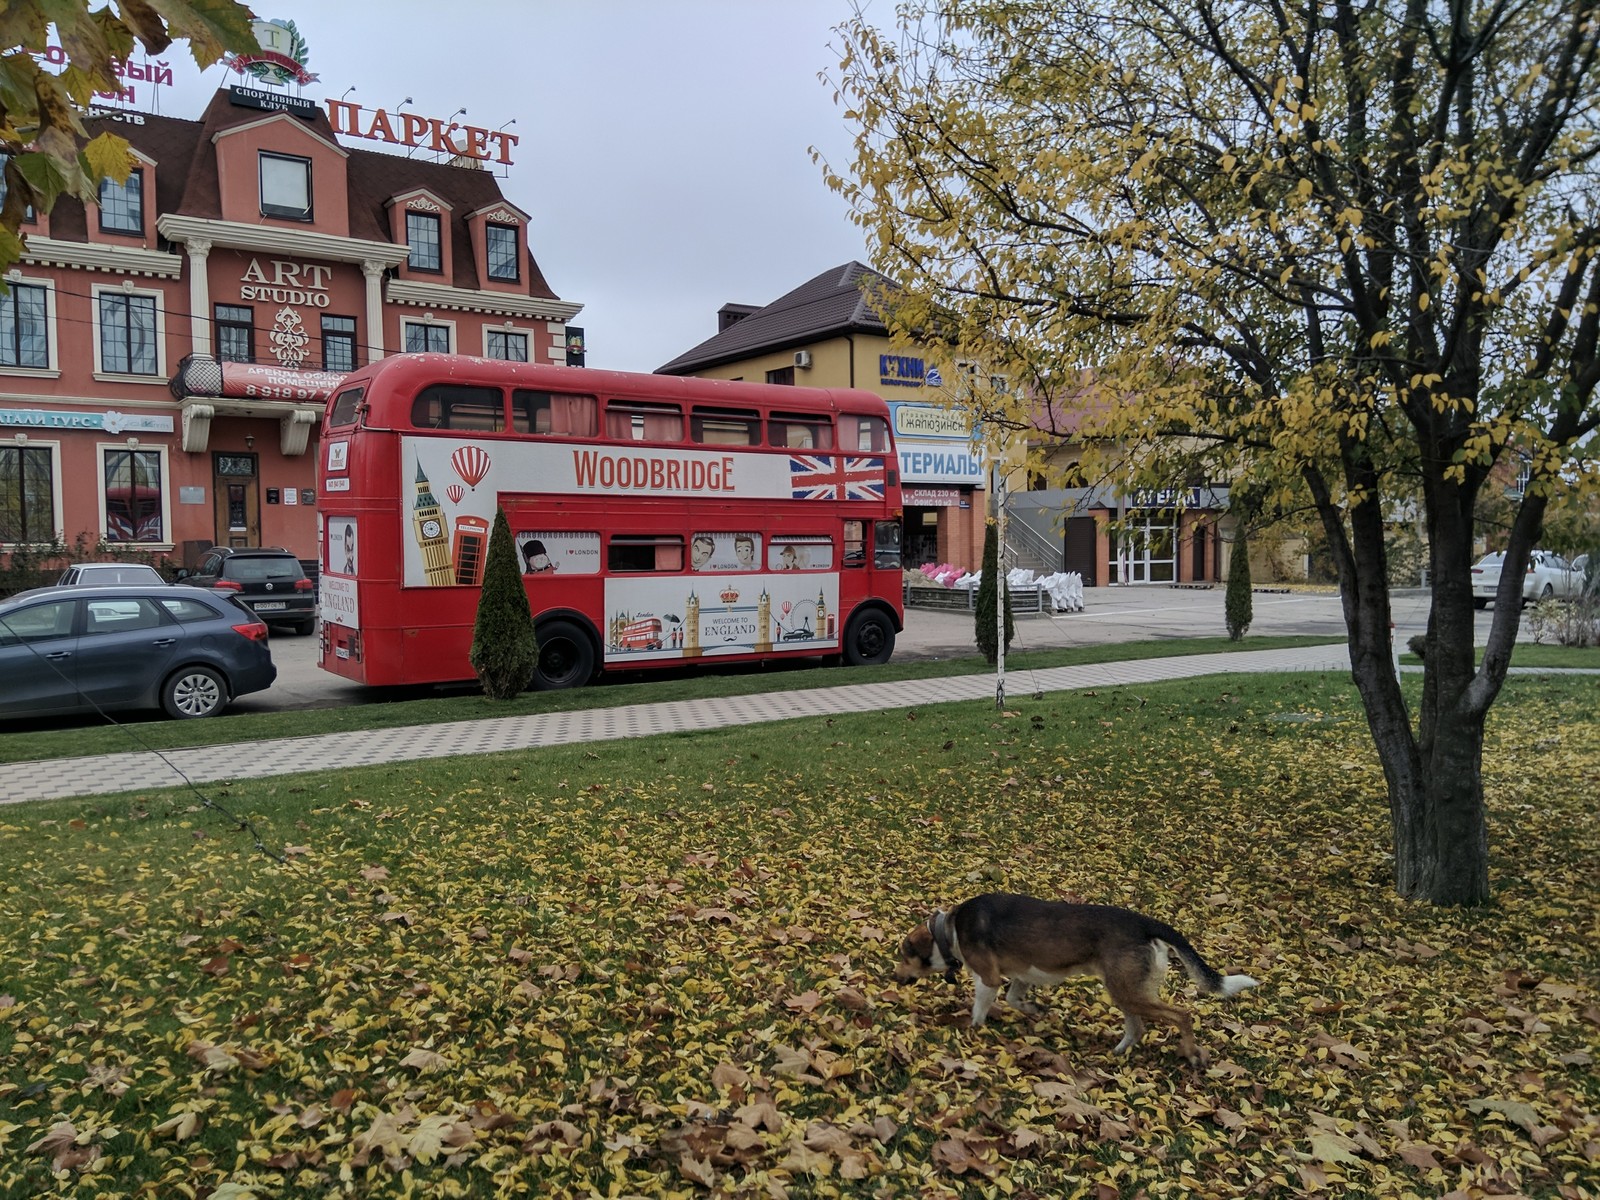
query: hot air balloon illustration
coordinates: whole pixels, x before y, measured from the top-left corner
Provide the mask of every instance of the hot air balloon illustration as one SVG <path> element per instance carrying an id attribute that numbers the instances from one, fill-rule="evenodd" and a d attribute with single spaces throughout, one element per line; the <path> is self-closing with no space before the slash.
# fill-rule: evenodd
<path id="1" fill-rule="evenodd" d="M 477 484 L 486 476 L 491 464 L 489 456 L 483 449 L 475 446 L 466 446 L 455 451 L 451 457 L 451 464 L 462 481 L 475 490 Z"/>
<path id="2" fill-rule="evenodd" d="M 451 484 L 446 487 L 445 492 L 449 500 L 454 504 L 458 504 L 465 493 L 465 489 L 459 484 Z"/>

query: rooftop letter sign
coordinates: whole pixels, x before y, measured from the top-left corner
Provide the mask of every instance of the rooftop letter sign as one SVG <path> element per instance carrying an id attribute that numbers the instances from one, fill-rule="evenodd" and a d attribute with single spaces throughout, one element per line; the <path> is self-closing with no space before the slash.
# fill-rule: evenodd
<path id="1" fill-rule="evenodd" d="M 329 121 L 335 133 L 479 160 L 489 160 L 511 166 L 510 152 L 520 139 L 508 133 L 469 126 L 404 112 L 391 115 L 385 109 L 367 110 L 357 104 L 331 99 L 327 101 Z"/>

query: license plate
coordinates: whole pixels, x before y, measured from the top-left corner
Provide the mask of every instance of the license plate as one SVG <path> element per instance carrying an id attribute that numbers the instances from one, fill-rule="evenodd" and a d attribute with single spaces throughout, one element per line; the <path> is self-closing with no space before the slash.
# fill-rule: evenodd
<path id="1" fill-rule="evenodd" d="M 286 602 L 257 602 L 254 606 L 255 611 L 259 612 L 264 611 L 281 611 L 287 608 Z"/>

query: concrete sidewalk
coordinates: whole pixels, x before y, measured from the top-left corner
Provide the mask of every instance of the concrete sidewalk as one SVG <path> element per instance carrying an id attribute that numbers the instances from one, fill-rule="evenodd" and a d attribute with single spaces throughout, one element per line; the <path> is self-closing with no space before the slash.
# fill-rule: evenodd
<path id="1" fill-rule="evenodd" d="M 0 770 L 0 804 L 183 786 L 186 780 L 203 784 L 381 764 L 616 739 L 845 713 L 878 711 L 960 701 L 993 701 L 997 685 L 992 673 L 912 681 L 895 681 L 691 701 L 681 701 L 342 733 L 165 751 L 160 755 L 149 751 L 14 763 Z M 1008 675 L 1008 695 L 1018 699 L 1034 692 L 1059 692 L 1235 672 L 1350 671 L 1342 646 L 1328 646 L 1191 655 L 1023 671 Z"/>

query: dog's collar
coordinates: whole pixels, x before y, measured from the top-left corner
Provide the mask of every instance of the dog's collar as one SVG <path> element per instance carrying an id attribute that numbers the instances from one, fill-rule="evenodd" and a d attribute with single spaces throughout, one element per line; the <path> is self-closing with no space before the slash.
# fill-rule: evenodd
<path id="1" fill-rule="evenodd" d="M 936 949 L 946 965 L 946 979 L 953 979 L 962 966 L 955 949 L 947 915 L 943 910 L 939 910 L 929 919 L 928 926 Z"/>

